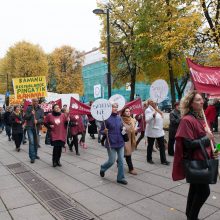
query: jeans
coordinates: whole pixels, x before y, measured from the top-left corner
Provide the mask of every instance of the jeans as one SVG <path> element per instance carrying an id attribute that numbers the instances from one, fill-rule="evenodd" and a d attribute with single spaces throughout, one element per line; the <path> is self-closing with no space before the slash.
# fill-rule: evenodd
<path id="1" fill-rule="evenodd" d="M 107 161 L 102 165 L 101 166 L 101 171 L 105 172 L 107 170 L 113 165 L 116 159 L 116 154 L 117 152 L 118 160 L 118 168 L 117 181 L 120 181 L 125 179 L 124 172 L 123 160 L 124 156 L 124 147 L 120 147 L 122 148 L 107 148 L 108 156 L 108 161 Z"/>
<path id="2" fill-rule="evenodd" d="M 31 160 L 35 160 L 37 155 L 38 145 L 38 131 L 36 132 L 37 131 L 33 128 L 27 128 L 27 131 L 29 143 L 29 156 Z"/>

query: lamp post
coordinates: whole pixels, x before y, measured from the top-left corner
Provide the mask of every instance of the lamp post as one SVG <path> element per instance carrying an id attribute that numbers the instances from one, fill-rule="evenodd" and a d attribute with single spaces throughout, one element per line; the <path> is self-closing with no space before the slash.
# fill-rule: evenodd
<path id="1" fill-rule="evenodd" d="M 108 98 L 112 97 L 111 96 L 111 74 L 110 57 L 110 25 L 109 12 L 109 8 L 107 8 L 105 12 L 103 9 L 95 9 L 94 8 L 93 13 L 97 15 L 103 14 L 106 14 L 107 24 L 107 28 L 106 26 L 107 30 L 106 30 L 107 32 L 107 58 L 108 62 L 107 69 L 108 69 L 107 76 L 108 92 Z"/>

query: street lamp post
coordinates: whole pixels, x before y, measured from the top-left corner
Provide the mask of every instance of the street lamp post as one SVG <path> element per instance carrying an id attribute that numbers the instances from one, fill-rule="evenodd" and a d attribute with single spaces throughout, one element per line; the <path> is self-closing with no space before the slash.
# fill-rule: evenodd
<path id="1" fill-rule="evenodd" d="M 111 73 L 110 58 L 111 58 L 110 55 L 110 25 L 109 12 L 109 8 L 107 8 L 105 12 L 103 9 L 95 9 L 94 8 L 93 13 L 98 15 L 102 14 L 106 14 L 107 22 L 107 28 L 106 26 L 107 30 L 106 29 L 107 33 L 107 59 L 108 63 L 107 68 L 108 69 L 107 76 L 108 92 L 108 98 L 112 97 L 111 96 Z"/>

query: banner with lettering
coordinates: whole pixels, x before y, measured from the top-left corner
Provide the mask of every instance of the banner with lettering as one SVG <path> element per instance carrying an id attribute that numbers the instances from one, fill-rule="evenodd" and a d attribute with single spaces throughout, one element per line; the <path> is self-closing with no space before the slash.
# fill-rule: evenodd
<path id="1" fill-rule="evenodd" d="M 124 108 L 129 108 L 132 115 L 133 114 L 142 114 L 143 112 L 142 103 L 140 98 L 137 99 L 127 103 L 126 104 Z"/>
<path id="2" fill-rule="evenodd" d="M 12 79 L 13 83 L 14 92 L 16 100 L 17 99 L 28 99 L 35 98 L 46 97 L 47 95 L 46 79 L 45 76 L 36 76 L 34 77 L 16 78 Z"/>
<path id="3" fill-rule="evenodd" d="M 70 109 L 70 114 L 88 115 L 91 115 L 90 107 L 91 109 L 91 107 L 83 103 L 82 103 L 74 98 L 72 97 L 71 96 L 69 111 Z"/>
<path id="4" fill-rule="evenodd" d="M 202 66 L 193 62 L 193 61 L 188 58 L 187 59 L 187 63 L 190 70 L 192 80 L 195 88 L 198 92 L 205 93 L 213 95 L 220 94 L 220 67 L 212 67 Z"/>

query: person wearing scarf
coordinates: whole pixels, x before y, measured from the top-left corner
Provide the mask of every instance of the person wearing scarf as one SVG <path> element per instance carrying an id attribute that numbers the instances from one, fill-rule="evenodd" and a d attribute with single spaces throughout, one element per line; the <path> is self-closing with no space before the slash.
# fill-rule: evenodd
<path id="1" fill-rule="evenodd" d="M 184 159 L 193 160 L 204 160 L 204 157 L 200 145 L 201 142 L 205 148 L 208 154 L 209 158 L 213 158 L 213 155 L 210 142 L 214 137 L 210 130 L 206 125 L 203 116 L 202 112 L 204 101 L 201 95 L 196 91 L 192 91 L 187 94 L 181 101 L 180 106 L 181 115 L 181 119 L 176 135 L 175 149 L 173 166 L 172 175 L 173 180 L 176 181 L 182 180 L 185 178 Z M 209 184 L 204 184 L 190 184 L 189 189 L 187 200 L 186 211 L 187 220 L 198 220 L 198 216 L 201 208 L 210 195 L 210 191 Z"/>
<path id="2" fill-rule="evenodd" d="M 10 120 L 12 127 L 12 136 L 15 143 L 16 149 L 19 153 L 23 137 L 23 119 L 20 106 L 19 105 L 15 105 L 14 107 L 14 111 L 12 112 L 10 116 Z"/>
<path id="3" fill-rule="evenodd" d="M 137 172 L 134 170 L 131 156 L 133 151 L 135 150 L 136 144 L 136 137 L 135 133 L 136 133 L 135 127 L 136 123 L 136 120 L 131 117 L 130 109 L 128 108 L 124 108 L 126 109 L 123 109 L 121 114 L 123 123 L 123 125 L 125 128 L 126 133 L 128 134 L 129 139 L 126 143 L 125 141 L 125 158 L 129 169 L 129 173 L 135 175 L 137 175 Z"/>
<path id="4" fill-rule="evenodd" d="M 68 118 L 66 114 L 62 113 L 61 112 L 59 105 L 55 104 L 52 108 L 52 113 L 49 113 L 46 117 L 44 121 L 45 126 L 49 129 L 50 129 L 51 141 L 51 145 L 53 146 L 53 150 L 52 159 L 53 167 L 60 166 L 62 166 L 60 162 L 61 155 L 62 151 L 62 149 L 64 146 L 66 141 L 67 131 L 67 126 Z"/>

